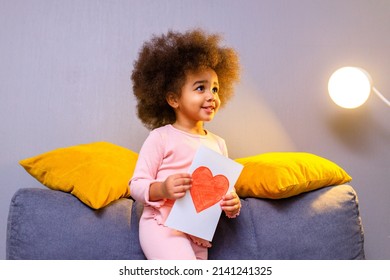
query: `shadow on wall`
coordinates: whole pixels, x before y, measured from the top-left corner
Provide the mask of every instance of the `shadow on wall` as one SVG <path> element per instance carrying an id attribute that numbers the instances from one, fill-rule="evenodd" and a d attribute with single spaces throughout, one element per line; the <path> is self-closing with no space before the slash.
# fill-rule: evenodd
<path id="1" fill-rule="evenodd" d="M 206 124 L 208 128 L 225 139 L 227 143 L 229 151 L 229 157 L 234 158 L 245 157 L 267 152 L 282 151 L 295 151 L 295 145 L 280 122 L 277 117 L 269 108 L 262 98 L 258 90 L 252 88 L 239 86 L 236 91 L 237 93 L 233 99 L 228 103 L 226 107 L 221 109 L 213 122 Z"/>
<path id="2" fill-rule="evenodd" d="M 371 154 L 377 150 L 377 145 L 376 141 L 383 141 L 390 144 L 390 131 L 388 127 L 384 127 L 373 115 L 375 112 L 370 111 L 366 105 L 357 109 L 340 109 L 330 116 L 328 120 L 328 125 L 333 134 L 339 139 L 344 146 L 353 152 L 360 154 Z"/>

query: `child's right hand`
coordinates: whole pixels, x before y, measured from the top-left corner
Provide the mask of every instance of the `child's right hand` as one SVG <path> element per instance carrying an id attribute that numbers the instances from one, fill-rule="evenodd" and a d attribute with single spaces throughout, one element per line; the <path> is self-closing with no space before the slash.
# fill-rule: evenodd
<path id="1" fill-rule="evenodd" d="M 151 201 L 155 201 L 163 199 L 177 199 L 183 197 L 188 189 L 190 189 L 192 185 L 192 179 L 191 174 L 185 173 L 180 173 L 168 176 L 164 182 L 155 182 L 150 185 L 149 194 L 149 198 Z"/>
<path id="2" fill-rule="evenodd" d="M 192 185 L 192 179 L 191 174 L 185 173 L 180 173 L 168 176 L 161 186 L 164 197 L 168 199 L 177 199 L 182 197 L 185 195 L 186 191 L 190 189 Z"/>

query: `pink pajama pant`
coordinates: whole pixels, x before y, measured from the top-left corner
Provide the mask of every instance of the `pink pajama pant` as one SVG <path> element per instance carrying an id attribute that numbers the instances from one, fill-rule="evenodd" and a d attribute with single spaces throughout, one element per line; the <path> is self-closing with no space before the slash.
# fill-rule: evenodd
<path id="1" fill-rule="evenodd" d="M 187 234 L 161 225 L 155 220 L 153 216 L 145 215 L 141 215 L 139 234 L 141 247 L 147 259 L 152 260 L 192 260 L 197 259 L 206 260 L 208 256 L 208 249 L 193 242 Z"/>

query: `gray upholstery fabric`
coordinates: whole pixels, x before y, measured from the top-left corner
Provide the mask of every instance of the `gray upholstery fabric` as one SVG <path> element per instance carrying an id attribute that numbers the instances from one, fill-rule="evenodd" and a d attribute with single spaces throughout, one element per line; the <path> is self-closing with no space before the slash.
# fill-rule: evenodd
<path id="1" fill-rule="evenodd" d="M 222 217 L 213 240 L 213 247 L 209 252 L 209 259 L 299 259 L 364 259 L 364 237 L 356 193 L 350 185 L 341 185 L 334 187 L 328 187 L 289 198 L 280 200 L 264 200 L 249 198 L 242 201 L 242 211 L 238 219 L 230 219 Z"/>
<path id="2" fill-rule="evenodd" d="M 242 200 L 242 208 L 240 216 L 236 219 L 229 219 L 222 215 L 213 240 L 213 246 L 209 251 L 209 259 L 364 259 L 364 238 L 356 194 L 352 187 L 347 185 L 329 187 L 281 200 L 272 200 L 249 198 Z M 8 222 L 6 248 L 6 259 L 144 259 L 138 237 L 138 220 L 143 207 L 129 199 L 121 199 L 100 210 L 93 210 L 82 203 L 71 194 L 45 189 L 21 189 L 16 192 L 11 202 Z"/>
<path id="3" fill-rule="evenodd" d="M 133 201 L 129 199 L 121 199 L 100 210 L 93 210 L 81 202 L 71 194 L 51 190 L 34 188 L 36 189 L 19 189 L 12 198 L 8 221 L 6 255 L 6 259 L 89 259 L 93 260 L 106 259 L 143 259 L 144 257 L 138 241 L 138 223 L 137 216 L 132 214 Z"/>

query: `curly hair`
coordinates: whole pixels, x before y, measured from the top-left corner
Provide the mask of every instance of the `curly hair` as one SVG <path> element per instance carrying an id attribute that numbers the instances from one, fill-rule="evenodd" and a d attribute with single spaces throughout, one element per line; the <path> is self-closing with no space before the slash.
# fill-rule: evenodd
<path id="1" fill-rule="evenodd" d="M 235 51 L 231 48 L 219 46 L 221 38 L 218 34 L 206 34 L 203 30 L 195 29 L 182 33 L 170 31 L 166 34 L 159 36 L 153 36 L 151 40 L 144 43 L 139 53 L 139 57 L 134 63 L 134 68 L 131 77 L 133 84 L 133 92 L 137 100 L 137 112 L 138 116 L 142 122 L 147 128 L 152 129 L 168 124 L 174 123 L 176 119 L 174 109 L 167 103 L 166 98 L 168 93 L 173 93 L 180 97 L 181 89 L 185 82 L 187 72 L 201 70 L 207 68 L 211 68 L 216 72 L 219 82 L 219 95 L 222 106 L 233 96 L 233 84 L 239 80 L 239 60 Z"/>

